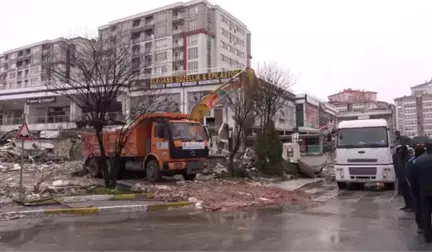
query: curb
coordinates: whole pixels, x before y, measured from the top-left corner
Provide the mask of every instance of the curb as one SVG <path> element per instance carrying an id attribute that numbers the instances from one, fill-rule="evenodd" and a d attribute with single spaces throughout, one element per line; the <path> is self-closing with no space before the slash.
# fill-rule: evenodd
<path id="1" fill-rule="evenodd" d="M 63 203 L 73 203 L 89 201 L 104 201 L 115 200 L 133 200 L 140 199 L 140 197 L 144 197 L 148 199 L 154 199 L 154 193 L 132 193 L 130 194 L 120 194 L 112 195 L 100 194 L 92 195 L 70 196 L 62 196 L 50 198 L 42 199 L 34 201 L 27 201 L 21 202 L 27 206 L 36 206 L 49 205 Z M 2 201 L 2 203 L 10 203 L 14 201 L 10 200 L 8 201 Z"/>
<path id="2" fill-rule="evenodd" d="M 320 178 L 319 180 L 309 183 L 306 184 L 297 189 L 298 190 L 304 188 L 308 186 L 316 186 L 321 184 L 325 182 L 325 179 L 324 178 Z"/>
<path id="3" fill-rule="evenodd" d="M 111 213 L 121 213 L 144 212 L 150 212 L 163 210 L 167 210 L 173 208 L 178 208 L 187 207 L 193 205 L 189 202 L 170 202 L 168 203 L 155 204 L 145 205 L 129 205 L 111 206 L 95 207 L 75 208 L 53 209 L 41 209 L 33 210 L 17 211 L 5 212 L 4 215 L 17 215 L 23 217 L 40 217 L 50 215 L 93 215 Z"/>
<path id="4" fill-rule="evenodd" d="M 65 203 L 79 202 L 90 201 L 97 201 L 118 200 L 132 200 L 136 199 L 140 197 L 144 197 L 153 198 L 155 194 L 151 193 L 131 193 L 129 194 L 125 194 L 103 195 L 90 195 L 76 196 L 54 197 L 54 200 Z"/>

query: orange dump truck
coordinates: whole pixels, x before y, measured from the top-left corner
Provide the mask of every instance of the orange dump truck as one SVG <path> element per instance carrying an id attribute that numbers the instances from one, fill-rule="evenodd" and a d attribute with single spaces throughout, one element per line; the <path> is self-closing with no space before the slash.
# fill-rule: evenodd
<path id="1" fill-rule="evenodd" d="M 207 132 L 203 125 L 198 122 L 189 119 L 190 115 L 177 113 L 154 113 L 156 114 L 143 115 L 130 126 L 126 134 L 128 138 L 121 153 L 121 166 L 119 170 L 120 175 L 123 169 L 145 171 L 147 179 L 153 182 L 159 180 L 162 175 L 168 175 L 181 174 L 185 180 L 193 180 L 199 172 L 203 169 L 209 153 Z M 83 156 L 86 157 L 86 167 L 92 176 L 96 177 L 101 175 L 101 170 L 99 166 L 100 154 L 95 132 L 82 132 L 82 148 Z M 121 129 L 106 129 L 103 134 L 103 142 L 107 156 L 113 156 L 115 147 L 121 133 Z"/>

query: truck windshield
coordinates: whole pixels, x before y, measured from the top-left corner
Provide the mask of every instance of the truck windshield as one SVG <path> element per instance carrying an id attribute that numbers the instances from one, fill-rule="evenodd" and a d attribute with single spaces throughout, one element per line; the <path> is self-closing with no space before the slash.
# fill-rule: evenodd
<path id="1" fill-rule="evenodd" d="M 337 148 L 373 148 L 388 147 L 388 140 L 387 129 L 384 127 L 369 127 L 365 128 L 348 128 L 339 130 L 338 137 Z"/>
<path id="2" fill-rule="evenodd" d="M 173 140 L 194 141 L 203 141 L 207 140 L 207 135 L 203 125 L 197 123 L 177 122 L 172 122 L 174 123 L 170 123 L 171 130 L 172 132 Z"/>

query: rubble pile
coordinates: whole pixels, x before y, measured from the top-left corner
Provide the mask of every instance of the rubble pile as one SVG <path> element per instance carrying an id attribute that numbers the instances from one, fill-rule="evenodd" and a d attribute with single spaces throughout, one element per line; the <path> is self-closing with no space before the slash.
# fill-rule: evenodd
<path id="1" fill-rule="evenodd" d="M 222 180 L 210 180 L 205 182 L 197 181 L 193 182 L 179 181 L 175 184 L 167 185 L 157 185 L 138 183 L 133 186 L 132 190 L 138 192 L 150 192 L 154 193 L 155 198 L 159 200 L 170 201 L 187 200 L 195 205 L 195 207 L 213 211 L 238 209 L 250 207 L 264 207 L 285 205 L 300 202 L 306 201 L 306 196 L 297 193 L 275 188 L 265 187 L 261 182 L 253 182 Z"/>
<path id="2" fill-rule="evenodd" d="M 82 170 L 82 161 L 74 161 L 72 162 L 64 162 L 60 164 L 49 162 L 43 164 L 29 163 L 24 163 L 23 178 L 23 194 L 26 200 L 35 200 L 48 197 L 55 195 L 69 195 L 86 192 L 91 187 L 98 184 L 97 180 L 87 177 L 72 177 L 71 175 Z M 0 185 L 0 201 L 4 201 L 8 199 L 18 199 L 19 197 L 20 165 L 17 163 L 0 163 L 0 178 L 2 182 Z"/>
<path id="3" fill-rule="evenodd" d="M 22 156 L 25 162 L 38 163 L 44 163 L 49 161 L 58 162 L 64 161 L 64 157 L 55 156 L 53 152 L 54 147 L 51 143 L 37 143 L 35 142 L 31 143 L 31 147 L 25 146 L 24 153 L 19 146 L 18 148 L 16 142 L 10 141 L 0 147 L 0 162 L 20 162 Z"/>

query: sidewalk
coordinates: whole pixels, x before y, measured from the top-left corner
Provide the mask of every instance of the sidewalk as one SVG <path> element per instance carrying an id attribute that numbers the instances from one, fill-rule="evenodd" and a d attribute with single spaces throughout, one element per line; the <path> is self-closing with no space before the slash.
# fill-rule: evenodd
<path id="1" fill-rule="evenodd" d="M 322 178 L 316 178 L 312 179 L 308 178 L 302 178 L 298 179 L 295 179 L 287 181 L 280 182 L 266 185 L 270 187 L 282 189 L 290 191 L 294 191 L 306 186 L 308 186 L 314 184 L 319 184 L 323 182 L 325 180 Z"/>

